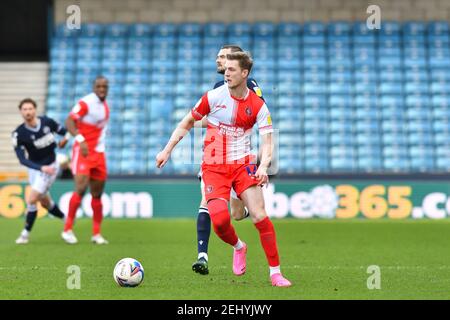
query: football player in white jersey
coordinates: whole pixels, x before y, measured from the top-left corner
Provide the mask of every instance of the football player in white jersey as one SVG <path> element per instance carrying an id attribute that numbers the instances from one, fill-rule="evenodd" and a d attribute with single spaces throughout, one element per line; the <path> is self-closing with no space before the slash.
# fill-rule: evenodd
<path id="1" fill-rule="evenodd" d="M 233 247 L 233 273 L 238 276 L 242 276 L 246 271 L 246 261 L 247 245 L 237 235 L 231 223 L 228 205 L 232 186 L 238 197 L 242 199 L 249 210 L 252 221 L 259 233 L 261 243 L 269 265 L 269 273 L 272 286 L 283 287 L 290 287 L 292 283 L 281 274 L 280 264 L 275 231 L 272 223 L 265 210 L 263 193 L 260 186 L 268 183 L 268 176 L 267 171 L 270 164 L 273 150 L 272 135 L 273 130 L 270 114 L 265 102 L 247 87 L 247 79 L 254 63 L 248 53 L 237 52 L 227 55 L 226 69 L 225 74 L 226 84 L 208 92 L 204 95 L 178 125 L 165 147 L 156 157 L 156 166 L 161 169 L 169 159 L 172 151 L 177 144 L 189 131 L 197 121 L 208 115 L 208 126 L 204 144 L 204 150 L 202 168 L 202 176 L 205 186 L 205 196 L 207 201 L 208 209 L 216 234 L 226 243 Z M 256 123 L 263 142 L 261 147 L 262 151 L 261 161 L 258 168 L 254 157 L 251 152 L 251 130 Z"/>
<path id="2" fill-rule="evenodd" d="M 201 170 L 198 176 L 201 182 L 201 191 L 202 197 L 199 208 L 197 219 L 197 245 L 198 253 L 197 260 L 192 265 L 192 270 L 197 273 L 204 275 L 209 274 L 208 259 L 208 253 L 209 241 L 211 230 L 211 221 L 208 210 L 205 195 L 204 184 L 201 177 Z M 242 202 L 237 196 L 233 188 L 231 191 L 230 206 L 232 217 L 237 221 L 241 220 L 249 216 L 249 212 Z M 227 54 L 235 52 L 243 52 L 242 48 L 236 45 L 223 45 L 219 51 L 216 58 L 217 73 L 224 75 L 226 58 Z M 262 93 L 255 79 L 252 78 L 248 78 L 247 83 L 248 88 L 255 92 L 260 98 L 264 100 Z M 205 116 L 201 121 L 204 128 L 207 128 L 207 120 Z M 225 84 L 224 79 L 213 86 L 217 88 Z"/>
<path id="3" fill-rule="evenodd" d="M 93 92 L 81 99 L 73 108 L 66 120 L 66 125 L 67 129 L 75 138 L 75 143 L 73 147 L 72 164 L 72 170 L 75 182 L 75 189 L 70 200 L 68 214 L 62 235 L 63 240 L 70 244 L 74 244 L 78 242 L 72 229 L 74 220 L 82 199 L 89 186 L 92 198 L 91 205 L 93 212 L 93 225 L 91 241 L 95 244 L 108 244 L 108 242 L 101 234 L 101 225 L 103 218 L 103 208 L 101 199 L 107 178 L 107 172 L 105 150 L 105 140 L 107 124 L 109 119 L 109 109 L 106 99 L 108 91 L 108 81 L 104 76 L 100 76 L 95 79 L 93 87 Z"/>

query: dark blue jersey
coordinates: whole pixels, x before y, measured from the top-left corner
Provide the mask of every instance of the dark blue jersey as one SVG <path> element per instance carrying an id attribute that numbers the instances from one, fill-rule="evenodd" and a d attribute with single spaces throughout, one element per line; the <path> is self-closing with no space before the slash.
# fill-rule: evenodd
<path id="1" fill-rule="evenodd" d="M 251 78 L 248 78 L 247 81 L 247 87 L 257 94 L 257 96 L 264 100 L 261 89 L 259 88 L 258 84 L 255 79 Z M 215 89 L 225 84 L 225 81 L 223 80 L 219 82 L 218 82 L 214 85 L 214 89 Z"/>
<path id="2" fill-rule="evenodd" d="M 17 127 L 15 131 L 12 134 L 12 141 L 17 156 L 21 164 L 30 168 L 38 170 L 44 165 L 48 165 L 54 162 L 56 158 L 55 152 L 56 144 L 54 133 L 61 135 L 65 135 L 67 131 L 64 127 L 52 119 L 45 116 L 38 117 L 38 124 L 36 128 L 29 127 L 24 123 Z M 27 158 L 25 154 L 25 150 L 28 155 Z"/>

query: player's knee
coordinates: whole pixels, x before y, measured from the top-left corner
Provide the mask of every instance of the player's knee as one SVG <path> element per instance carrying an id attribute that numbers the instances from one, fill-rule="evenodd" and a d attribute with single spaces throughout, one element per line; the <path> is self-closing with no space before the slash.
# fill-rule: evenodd
<path id="1" fill-rule="evenodd" d="M 217 233 L 221 233 L 225 231 L 230 223 L 230 218 L 226 201 L 219 199 L 213 199 L 208 202 L 208 208 L 212 222 L 213 222 L 214 229 Z"/>
<path id="2" fill-rule="evenodd" d="M 101 198 L 102 194 L 102 192 L 99 192 L 91 191 L 92 198 L 96 198 L 97 199 Z"/>
<path id="3" fill-rule="evenodd" d="M 77 185 L 75 189 L 75 192 L 81 197 L 83 197 L 85 194 L 87 190 L 87 186 L 81 185 Z"/>
<path id="4" fill-rule="evenodd" d="M 239 221 L 243 219 L 244 219 L 245 213 L 244 209 L 242 208 L 237 209 L 232 207 L 231 210 L 231 214 L 234 220 Z"/>
<path id="5" fill-rule="evenodd" d="M 39 199 L 38 195 L 33 193 L 29 194 L 26 201 L 28 205 L 29 204 L 36 205 Z"/>
<path id="6" fill-rule="evenodd" d="M 48 209 L 46 210 L 50 209 L 50 201 L 49 201 L 46 199 L 40 199 L 39 201 L 43 208 Z"/>
<path id="7" fill-rule="evenodd" d="M 261 210 L 257 210 L 251 214 L 251 218 L 253 223 L 257 223 L 263 220 L 267 217 L 267 213 L 266 213 L 265 209 L 259 209 Z"/>
<path id="8" fill-rule="evenodd" d="M 208 204 L 205 198 L 203 196 L 200 203 L 200 207 L 207 207 L 208 205 Z"/>

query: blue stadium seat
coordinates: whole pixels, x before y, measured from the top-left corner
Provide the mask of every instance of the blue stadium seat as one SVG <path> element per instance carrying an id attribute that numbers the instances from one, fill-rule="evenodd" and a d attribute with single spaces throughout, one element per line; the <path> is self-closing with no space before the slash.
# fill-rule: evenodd
<path id="1" fill-rule="evenodd" d="M 233 37 L 234 36 L 239 36 L 250 35 L 252 30 L 251 24 L 243 22 L 241 23 L 233 23 L 229 24 L 228 28 L 228 32 L 229 36 Z"/>
<path id="2" fill-rule="evenodd" d="M 431 21 L 433 22 L 429 22 L 427 28 L 428 34 L 437 36 L 444 35 L 449 33 L 450 29 L 448 22 L 449 21 Z"/>
<path id="3" fill-rule="evenodd" d="M 85 24 L 81 30 L 69 32 L 63 25 L 56 26 L 50 44 L 50 61 L 47 106 L 48 113 L 63 120 L 76 100 L 92 91 L 92 80 L 101 73 L 110 80 L 109 102 L 113 107 L 108 146 L 117 155 L 111 156 L 111 172 L 118 174 L 161 174 L 146 159 L 153 159 L 167 139 L 173 126 L 188 112 L 202 94 L 224 77 L 216 73 L 215 57 L 221 45 L 228 42 L 234 42 L 253 52 L 255 64 L 252 75 L 258 82 L 280 131 L 280 172 L 286 174 L 304 172 L 415 172 L 450 171 L 448 152 L 441 151 L 450 141 L 450 51 L 449 25 L 448 21 L 412 22 L 383 21 L 381 30 L 369 30 L 364 21 L 352 23 L 338 21 L 326 23 L 312 21 L 304 24 L 286 22 L 275 24 L 269 22 L 225 24 L 221 23 L 105 24 Z M 191 174 L 194 168 L 175 159 L 164 172 Z M 148 151 L 143 155 L 136 153 L 131 145 L 137 139 L 142 139 Z M 135 156 L 139 163 L 133 166 L 124 156 Z"/>
<path id="4" fill-rule="evenodd" d="M 81 36 L 84 37 L 100 37 L 103 35 L 104 31 L 104 27 L 102 24 L 94 23 L 85 23 L 82 25 L 81 32 Z"/>
<path id="5" fill-rule="evenodd" d="M 401 30 L 401 26 L 399 22 L 393 21 L 383 21 L 383 23 L 381 25 L 380 34 L 383 35 L 397 35 L 399 34 Z"/>
<path id="6" fill-rule="evenodd" d="M 147 38 L 151 36 L 153 32 L 153 27 L 151 24 L 141 23 L 137 23 L 135 24 L 131 24 L 129 27 L 129 33 L 130 39 L 137 40 L 143 38 Z"/>
<path id="7" fill-rule="evenodd" d="M 276 25 L 270 22 L 258 22 L 260 23 L 255 23 L 253 26 L 253 33 L 256 38 L 262 38 L 273 37 L 276 31 Z"/>
<path id="8" fill-rule="evenodd" d="M 220 23 L 217 22 L 213 23 L 206 23 L 203 28 L 205 37 L 217 37 L 224 36 L 226 33 L 226 26 L 224 23 Z"/>
<path id="9" fill-rule="evenodd" d="M 416 107 L 428 107 L 432 104 L 431 103 L 429 95 L 421 94 L 415 94 L 411 95 L 407 95 L 405 100 L 406 106 L 411 107 L 409 108 Z"/>
<path id="10" fill-rule="evenodd" d="M 277 29 L 278 35 L 281 36 L 288 37 L 299 36 L 301 31 L 301 25 L 297 23 L 293 23 L 283 22 L 278 24 Z"/>

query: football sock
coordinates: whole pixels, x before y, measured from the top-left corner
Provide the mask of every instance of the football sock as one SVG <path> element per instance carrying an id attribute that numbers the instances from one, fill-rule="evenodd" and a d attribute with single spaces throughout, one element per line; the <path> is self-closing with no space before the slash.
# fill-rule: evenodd
<path id="1" fill-rule="evenodd" d="M 274 275 L 272 274 L 276 274 L 280 273 L 281 274 L 280 266 L 275 266 L 277 267 L 269 267 L 270 271 L 270 276 Z"/>
<path id="2" fill-rule="evenodd" d="M 235 245 L 239 240 L 231 223 L 230 215 L 229 215 L 227 202 L 223 200 L 217 199 L 213 199 L 208 202 L 208 207 L 215 232 L 223 241 L 233 246 Z"/>
<path id="3" fill-rule="evenodd" d="M 50 205 L 49 213 L 58 218 L 62 219 L 64 218 L 64 214 L 54 202 L 52 201 Z"/>
<path id="4" fill-rule="evenodd" d="M 254 225 L 258 229 L 260 236 L 260 240 L 270 267 L 275 267 L 280 265 L 275 232 L 273 225 L 269 217 L 267 217 Z"/>
<path id="5" fill-rule="evenodd" d="M 237 242 L 233 247 L 237 250 L 239 250 L 243 248 L 243 244 L 241 240 L 239 238 Z"/>
<path id="6" fill-rule="evenodd" d="M 101 234 L 100 233 L 101 225 L 103 218 L 102 205 L 101 198 L 92 198 L 91 205 L 91 206 L 93 210 L 93 235 Z"/>
<path id="7" fill-rule="evenodd" d="M 202 258 L 206 260 L 207 262 L 208 260 L 208 254 L 204 252 L 200 252 L 198 255 L 198 259 L 202 259 Z"/>
<path id="8" fill-rule="evenodd" d="M 72 229 L 74 220 L 76 216 L 76 213 L 81 203 L 81 201 L 82 197 L 78 194 L 79 193 L 73 192 L 69 204 L 69 208 L 68 213 L 65 224 L 64 229 L 65 232 Z"/>
<path id="9" fill-rule="evenodd" d="M 30 233 L 28 230 L 24 229 L 23 229 L 21 233 L 21 236 L 24 237 L 28 237 Z"/>
<path id="10" fill-rule="evenodd" d="M 25 230 L 29 232 L 32 230 L 33 226 L 37 216 L 37 209 L 36 205 L 28 205 L 27 208 L 27 212 L 25 226 Z"/>
<path id="11" fill-rule="evenodd" d="M 197 235 L 198 253 L 207 253 L 208 251 L 208 246 L 211 230 L 211 219 L 208 212 L 208 208 L 204 207 L 200 207 L 198 212 L 197 223 Z"/>

